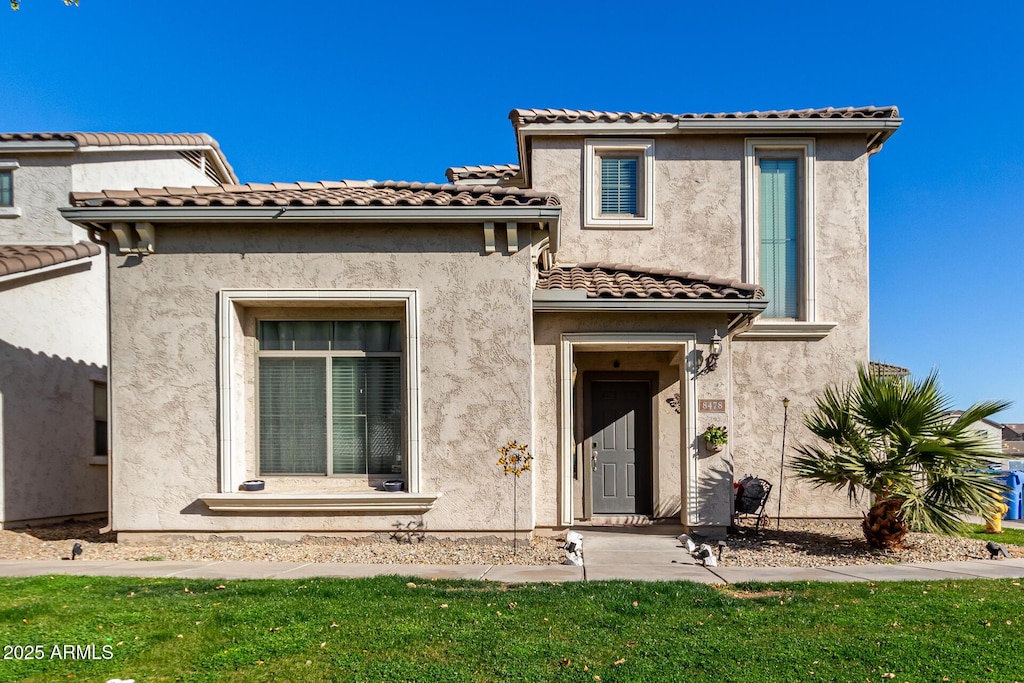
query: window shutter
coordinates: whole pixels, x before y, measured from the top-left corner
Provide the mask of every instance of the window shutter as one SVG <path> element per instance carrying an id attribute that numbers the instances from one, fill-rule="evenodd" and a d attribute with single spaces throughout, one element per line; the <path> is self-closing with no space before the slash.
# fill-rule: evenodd
<path id="1" fill-rule="evenodd" d="M 638 160 L 634 157 L 627 158 L 601 157 L 601 215 L 612 214 L 637 215 L 637 174 Z"/>
<path id="2" fill-rule="evenodd" d="M 320 358 L 262 358 L 259 365 L 259 400 L 260 472 L 264 474 L 295 473 L 310 473 L 323 474 L 326 470 L 326 362 Z"/>
<path id="3" fill-rule="evenodd" d="M 770 302 L 763 316 L 770 318 L 796 318 L 798 314 L 798 302 L 797 179 L 797 161 L 790 160 L 761 160 L 760 165 L 760 267 L 761 283 Z"/>

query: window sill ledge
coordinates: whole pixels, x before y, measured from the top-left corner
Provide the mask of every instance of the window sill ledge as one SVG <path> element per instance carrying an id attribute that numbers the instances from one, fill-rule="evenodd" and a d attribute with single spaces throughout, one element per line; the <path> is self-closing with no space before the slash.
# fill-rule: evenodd
<path id="1" fill-rule="evenodd" d="M 0 207 L 0 218 L 17 218 L 21 217 L 22 213 L 20 208 L 16 207 Z"/>
<path id="2" fill-rule="evenodd" d="M 786 340 L 819 340 L 824 338 L 839 324 L 834 322 L 779 321 L 757 321 L 749 330 L 737 335 L 737 339 L 744 340 L 759 340 L 763 339 Z"/>
<path id="3" fill-rule="evenodd" d="M 246 492 L 233 493 L 215 493 L 201 494 L 198 498 L 214 512 L 295 512 L 358 513 L 373 512 L 419 514 L 429 511 L 441 494 L 436 493 L 370 492 L 366 493 L 328 494 Z"/>
<path id="4" fill-rule="evenodd" d="M 108 465 L 108 456 L 91 456 L 89 463 L 92 466 L 104 466 L 104 467 Z"/>

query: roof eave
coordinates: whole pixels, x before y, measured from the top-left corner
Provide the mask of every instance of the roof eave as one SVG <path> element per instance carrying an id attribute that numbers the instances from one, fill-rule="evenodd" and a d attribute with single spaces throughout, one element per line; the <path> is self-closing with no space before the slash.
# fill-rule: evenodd
<path id="1" fill-rule="evenodd" d="M 582 312 L 586 313 L 605 312 L 691 312 L 718 313 L 752 313 L 756 315 L 765 310 L 768 304 L 768 300 L 714 299 L 595 298 L 587 297 L 583 290 L 535 290 L 533 294 L 533 312 Z"/>
<path id="2" fill-rule="evenodd" d="M 53 140 L 48 141 L 0 141 L 0 153 L 6 152 L 23 154 L 32 153 L 72 153 L 78 150 L 78 146 L 74 141 Z"/>

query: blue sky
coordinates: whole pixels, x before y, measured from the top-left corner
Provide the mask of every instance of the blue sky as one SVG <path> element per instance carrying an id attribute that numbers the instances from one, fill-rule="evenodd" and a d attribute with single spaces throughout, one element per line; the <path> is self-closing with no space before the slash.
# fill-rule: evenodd
<path id="1" fill-rule="evenodd" d="M 0 31 L 6 54 L 0 68 L 0 131 L 65 131 L 208 132 L 217 138 L 243 182 L 357 178 L 443 181 L 446 166 L 516 161 L 514 137 L 506 115 L 514 107 L 554 107 L 623 111 L 690 112 L 896 104 L 906 122 L 871 163 L 871 358 L 908 367 L 917 375 L 935 369 L 959 407 L 993 397 L 1016 402 L 996 419 L 1024 423 L 1024 249 L 1024 50 L 1024 3 L 891 3 L 875 6 L 812 2 L 655 3 L 420 3 L 276 2 L 83 0 L 80 8 L 65 8 L 59 0 L 25 0 L 17 14 L 0 6 Z"/>

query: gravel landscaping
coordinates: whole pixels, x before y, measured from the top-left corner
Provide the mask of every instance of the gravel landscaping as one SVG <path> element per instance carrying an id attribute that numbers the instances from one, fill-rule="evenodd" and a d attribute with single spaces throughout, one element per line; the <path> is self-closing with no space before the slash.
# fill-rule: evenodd
<path id="1" fill-rule="evenodd" d="M 219 540 L 195 541 L 181 540 L 160 544 L 117 544 L 114 534 L 99 534 L 102 522 L 75 522 L 25 529 L 0 531 L 0 560 L 24 559 L 49 560 L 69 557 L 74 542 L 83 544 L 82 559 L 103 560 L 233 561 L 336 562 L 362 564 L 455 564 L 544 565 L 559 564 L 564 558 L 560 539 L 537 536 L 531 543 L 521 539 L 513 557 L 511 541 L 495 539 L 436 539 L 382 534 L 354 540 L 310 536 L 296 543 Z M 784 521 L 777 531 L 773 524 L 756 535 L 751 527 L 741 527 L 729 537 L 720 565 L 739 567 L 806 567 L 987 559 L 983 540 L 910 533 L 904 549 L 894 552 L 867 549 L 856 520 L 830 521 Z M 1024 557 L 1024 546 L 1006 545 L 1012 557 Z"/>

